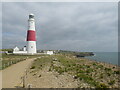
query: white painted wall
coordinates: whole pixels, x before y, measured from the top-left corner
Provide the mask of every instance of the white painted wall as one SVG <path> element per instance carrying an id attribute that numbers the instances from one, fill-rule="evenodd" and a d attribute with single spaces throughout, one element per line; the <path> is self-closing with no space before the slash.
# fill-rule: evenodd
<path id="1" fill-rule="evenodd" d="M 36 41 L 27 41 L 27 53 L 28 53 L 32 54 L 37 53 L 36 48 Z M 32 18 L 29 17 L 28 22 L 28 30 L 32 30 L 35 31 L 35 23 L 34 14 L 29 14 L 34 16 L 32 17 L 34 18 L 30 17 Z"/>
<path id="2" fill-rule="evenodd" d="M 19 51 L 19 49 L 20 48 L 16 47 L 12 50 L 15 51 Z"/>
<path id="3" fill-rule="evenodd" d="M 54 54 L 53 51 L 47 51 L 47 54 L 52 55 Z"/>
<path id="4" fill-rule="evenodd" d="M 24 46 L 23 51 L 26 51 L 26 47 L 25 48 Z"/>
<path id="5" fill-rule="evenodd" d="M 13 49 L 13 53 L 16 54 L 27 53 L 27 51 L 19 51 L 19 49 L 20 48 L 16 47 Z"/>
<path id="6" fill-rule="evenodd" d="M 35 20 L 33 19 L 29 19 L 28 22 L 28 30 L 32 30 L 35 31 Z"/>
<path id="7" fill-rule="evenodd" d="M 18 54 L 27 53 L 27 51 L 13 51 L 14 54 Z"/>
<path id="8" fill-rule="evenodd" d="M 27 53 L 31 53 L 32 54 L 36 53 L 36 41 L 27 41 Z"/>

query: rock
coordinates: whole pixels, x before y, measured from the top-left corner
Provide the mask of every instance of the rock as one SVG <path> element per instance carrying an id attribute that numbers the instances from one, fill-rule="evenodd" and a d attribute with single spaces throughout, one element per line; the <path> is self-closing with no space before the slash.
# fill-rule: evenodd
<path id="1" fill-rule="evenodd" d="M 41 77 L 41 75 L 38 75 L 38 77 Z"/>
<path id="2" fill-rule="evenodd" d="M 77 76 L 73 76 L 74 79 L 77 79 Z"/>

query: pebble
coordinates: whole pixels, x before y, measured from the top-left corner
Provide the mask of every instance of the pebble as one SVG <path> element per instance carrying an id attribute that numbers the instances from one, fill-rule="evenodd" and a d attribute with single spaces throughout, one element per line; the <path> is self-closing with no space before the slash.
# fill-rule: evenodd
<path id="1" fill-rule="evenodd" d="M 38 77 L 41 77 L 41 75 L 38 75 Z"/>

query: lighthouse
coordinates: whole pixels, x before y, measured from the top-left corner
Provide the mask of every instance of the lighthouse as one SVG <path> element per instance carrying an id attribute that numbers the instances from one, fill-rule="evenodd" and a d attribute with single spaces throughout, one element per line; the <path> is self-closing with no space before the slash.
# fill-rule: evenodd
<path id="1" fill-rule="evenodd" d="M 27 38 L 27 53 L 30 54 L 35 54 L 36 52 L 36 37 L 35 24 L 34 14 L 30 14 L 29 17 L 28 21 L 28 25 Z"/>

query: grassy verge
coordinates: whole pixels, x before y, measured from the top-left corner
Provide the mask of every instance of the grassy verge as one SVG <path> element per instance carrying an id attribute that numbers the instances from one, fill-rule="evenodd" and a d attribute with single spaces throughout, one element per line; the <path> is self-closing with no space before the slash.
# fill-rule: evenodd
<path id="1" fill-rule="evenodd" d="M 10 66 L 19 62 L 27 59 L 28 58 L 32 58 L 41 56 L 39 55 L 19 55 L 9 54 L 11 55 L 2 54 L 2 60 L 0 60 L 0 70 L 4 69 Z"/>
<path id="2" fill-rule="evenodd" d="M 52 57 L 43 57 L 36 59 L 33 63 L 30 69 L 38 70 L 43 68 L 43 67 L 47 65 L 52 61 Z"/>
<path id="3" fill-rule="evenodd" d="M 66 73 L 71 74 L 74 78 L 75 79 L 79 79 L 77 80 L 82 81 L 88 84 L 92 87 L 99 88 L 108 88 L 113 87 L 117 88 L 118 75 L 120 75 L 120 73 L 117 68 L 119 67 L 111 67 L 113 66 L 109 67 L 108 66 L 110 65 L 104 65 L 101 63 L 96 62 L 91 60 L 89 60 L 82 58 L 76 58 L 71 55 L 72 56 L 68 55 L 69 56 L 65 55 L 55 55 L 51 56 L 43 57 L 42 58 L 35 60 L 32 66 L 31 65 L 31 69 L 37 70 L 42 69 L 46 66 L 50 65 L 49 66 L 49 71 L 54 71 L 59 73 L 60 75 Z"/>

